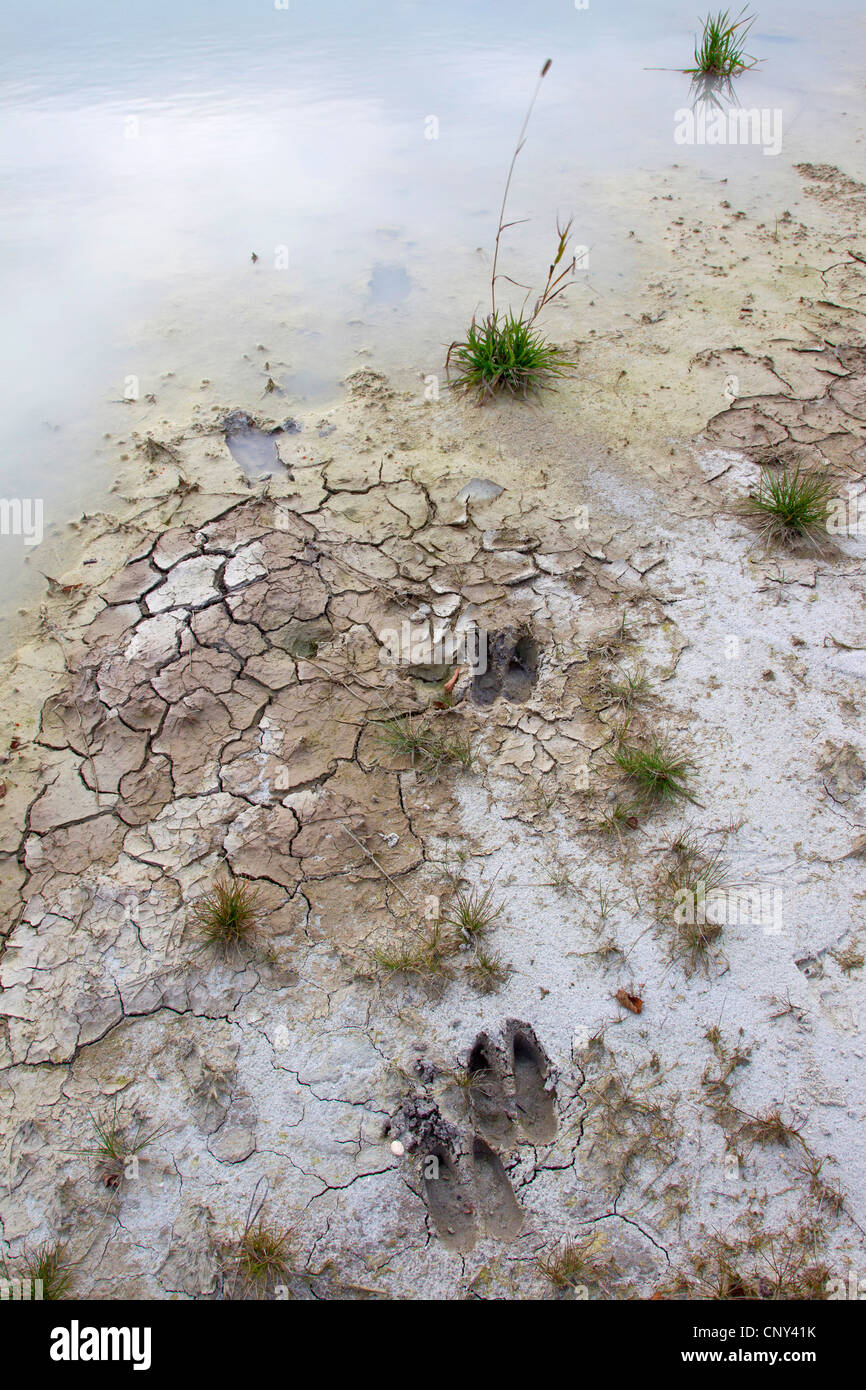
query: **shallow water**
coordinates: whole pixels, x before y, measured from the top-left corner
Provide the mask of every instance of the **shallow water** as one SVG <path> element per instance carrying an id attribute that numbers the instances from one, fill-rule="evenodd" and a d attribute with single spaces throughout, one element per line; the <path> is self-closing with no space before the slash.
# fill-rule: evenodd
<path id="1" fill-rule="evenodd" d="M 790 165 L 799 158 L 841 163 L 856 178 L 862 164 L 861 58 L 866 18 L 849 3 L 763 3 L 748 48 L 766 61 L 737 84 L 742 104 L 783 110 L 784 146 L 776 159 L 751 146 L 685 146 L 674 143 L 674 112 L 688 104 L 689 81 L 674 69 L 690 62 L 699 6 L 592 0 L 584 10 L 563 0 L 444 3 L 288 0 L 288 9 L 256 0 L 177 4 L 162 0 L 128 8 L 91 0 L 49 14 L 20 1 L 7 7 L 0 148 L 4 204 L 0 348 L 6 394 L 0 496 L 43 498 L 45 528 L 103 502 L 112 478 L 101 438 L 130 428 L 129 396 L 154 394 L 168 415 L 182 414 L 205 378 L 234 408 L 276 416 L 332 398 L 344 374 L 368 363 L 394 375 L 403 386 L 442 372 L 444 346 L 486 302 L 491 244 L 507 162 L 541 61 L 553 57 L 515 178 L 510 214 L 532 219 L 508 233 L 506 270 L 521 282 L 546 268 L 556 214 L 575 217 L 575 240 L 590 249 L 575 293 L 626 286 L 637 265 L 628 231 L 640 226 L 640 199 L 629 194 L 629 175 L 692 162 L 711 179 L 727 177 L 738 205 L 778 213 L 796 184 Z M 21 571 L 22 537 L 1 535 L 0 575 L 9 589 Z"/>

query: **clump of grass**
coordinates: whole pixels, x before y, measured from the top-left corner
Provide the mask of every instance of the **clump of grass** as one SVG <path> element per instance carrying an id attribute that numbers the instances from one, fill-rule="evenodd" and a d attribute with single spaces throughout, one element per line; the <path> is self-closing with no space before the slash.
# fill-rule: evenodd
<path id="1" fill-rule="evenodd" d="M 433 977 L 443 975 L 446 971 L 449 958 L 455 954 L 455 946 L 444 934 L 439 923 L 435 923 L 428 932 L 423 934 L 417 940 L 373 949 L 371 958 L 382 972 L 390 976 L 404 974 Z"/>
<path id="2" fill-rule="evenodd" d="M 134 1136 L 130 1136 L 124 1123 L 118 1117 L 116 1096 L 112 1112 L 104 1117 L 90 1116 L 96 1139 L 95 1144 L 79 1151 L 80 1155 L 94 1159 L 96 1163 L 97 1175 L 104 1186 L 115 1190 L 120 1188 L 125 1178 L 130 1175 L 130 1167 L 136 1168 L 133 1162 L 149 1143 L 163 1133 L 165 1126 L 161 1124 L 147 1133 L 142 1133 L 143 1121 L 139 1119 Z"/>
<path id="3" fill-rule="evenodd" d="M 743 42 L 754 21 L 755 16 L 747 16 L 745 7 L 733 21 L 728 10 L 708 15 L 703 22 L 703 31 L 700 44 L 696 43 L 694 53 L 695 67 L 684 70 L 690 75 L 730 78 L 755 65 L 757 60 L 746 54 L 743 48 Z"/>
<path id="4" fill-rule="evenodd" d="M 289 1243 L 292 1232 L 288 1229 L 282 1231 L 266 1223 L 261 1217 L 257 1224 L 246 1229 L 232 1248 L 231 1254 L 236 1262 L 237 1271 L 245 1281 L 263 1288 L 270 1282 L 279 1282 L 288 1280 L 292 1273 L 289 1256 Z"/>
<path id="5" fill-rule="evenodd" d="M 491 276 L 491 313 L 479 323 L 474 317 L 464 340 L 452 343 L 446 359 L 446 370 L 450 373 L 453 358 L 457 373 L 451 384 L 456 389 L 475 394 L 480 403 L 503 392 L 525 397 L 567 373 L 573 365 L 558 348 L 548 343 L 535 325 L 540 314 L 566 287 L 566 281 L 575 269 L 575 258 L 567 259 L 572 225 L 570 221 L 563 227 L 557 222 L 557 247 L 549 268 L 546 284 L 531 313 L 499 313 L 496 301 L 500 244 L 503 232 L 514 223 L 505 222 L 507 202 L 517 157 L 523 147 L 530 118 L 543 81 L 552 63 L 548 59 L 543 66 L 512 157 L 505 185 L 495 243 Z"/>
<path id="6" fill-rule="evenodd" d="M 670 861 L 662 868 L 655 886 L 656 913 L 659 921 L 674 928 L 670 943 L 671 958 L 682 960 L 686 974 L 690 975 L 699 969 L 708 974 L 714 951 L 723 933 L 725 911 L 721 915 L 723 920 L 718 921 L 718 900 L 730 882 L 728 864 L 719 850 L 709 854 L 691 835 L 684 833 L 674 839 L 670 848 Z"/>
<path id="7" fill-rule="evenodd" d="M 563 1291 L 580 1286 L 598 1285 L 608 1271 L 608 1263 L 600 1258 L 600 1241 L 598 1235 L 577 1239 L 568 1237 L 546 1254 L 537 1257 L 536 1264 L 540 1273 L 556 1290 Z"/>
<path id="8" fill-rule="evenodd" d="M 639 705 L 647 704 L 652 698 L 652 691 L 647 677 L 642 671 L 624 672 L 621 678 L 607 677 L 600 686 L 600 696 L 605 706 L 613 708 L 623 713 L 629 712 Z"/>
<path id="9" fill-rule="evenodd" d="M 487 994 L 495 992 L 507 979 L 511 967 L 504 962 L 499 954 L 476 945 L 467 968 L 467 973 L 475 987 L 480 993 Z"/>
<path id="10" fill-rule="evenodd" d="M 483 893 L 476 886 L 468 890 L 458 887 L 451 901 L 448 913 L 444 919 L 445 924 L 455 927 L 463 941 L 473 944 L 489 929 L 502 913 L 502 905 L 493 903 L 492 887 L 488 887 Z"/>
<path id="11" fill-rule="evenodd" d="M 723 933 L 723 926 L 717 923 L 697 920 L 687 921 L 678 924 L 676 937 L 671 945 L 671 957 L 681 961 L 686 975 L 691 976 L 698 970 L 709 975 L 711 966 L 717 955 L 716 949 Z"/>
<path id="12" fill-rule="evenodd" d="M 33 1251 L 24 1250 L 17 1270 L 10 1274 L 4 1262 L 7 1278 L 28 1278 L 33 1286 L 38 1287 L 37 1281 L 41 1282 L 41 1298 L 46 1301 L 60 1301 L 67 1298 L 72 1284 L 72 1268 L 67 1256 L 67 1245 L 53 1240 L 40 1243 Z"/>
<path id="13" fill-rule="evenodd" d="M 836 1161 L 826 1155 L 822 1159 L 809 1153 L 799 1171 L 809 1179 L 809 1191 L 814 1207 L 816 1219 L 826 1212 L 837 1219 L 846 1208 L 847 1197 L 837 1179 L 825 1177 L 823 1173 L 824 1163 Z"/>
<path id="14" fill-rule="evenodd" d="M 457 373 L 452 384 L 457 388 L 469 393 L 476 393 L 480 399 L 503 392 L 526 399 L 531 391 L 536 393 L 553 378 L 565 376 L 572 364 L 559 348 L 547 342 L 531 321 L 510 312 L 504 315 L 492 314 L 480 322 L 473 320 L 463 341 L 451 345 L 448 356 L 449 367 L 453 358 Z"/>
<path id="15" fill-rule="evenodd" d="M 844 974 L 850 974 L 864 967 L 864 956 L 855 941 L 844 947 L 837 948 L 830 952 L 831 956 L 838 965 Z"/>
<path id="16" fill-rule="evenodd" d="M 455 762 L 467 770 L 472 767 L 474 759 L 469 738 L 455 735 L 444 735 L 434 728 L 427 715 L 401 715 L 380 725 L 378 733 L 382 745 L 395 756 L 409 756 L 413 766 L 420 766 L 425 770 L 436 774 L 443 765 Z"/>
<path id="17" fill-rule="evenodd" d="M 801 1136 L 802 1126 L 797 1126 L 783 1118 L 780 1109 L 768 1109 L 753 1116 L 747 1116 L 737 1132 L 735 1138 L 742 1138 L 761 1147 L 775 1146 L 789 1148 L 796 1140 L 805 1150 L 806 1146 Z"/>
<path id="18" fill-rule="evenodd" d="M 695 803 L 695 798 L 687 786 L 695 766 L 687 757 L 665 741 L 657 739 L 646 745 L 629 744 L 622 740 L 614 755 L 614 760 L 629 780 L 639 801 L 646 807 L 683 799 Z"/>
<path id="19" fill-rule="evenodd" d="M 256 931 L 259 921 L 259 891 L 257 887 L 242 880 L 230 878 L 217 881 L 211 890 L 200 898 L 193 910 L 205 945 L 222 950 L 227 954 L 247 943 Z"/>
<path id="20" fill-rule="evenodd" d="M 624 646 L 633 641 L 633 635 L 626 625 L 626 612 L 622 611 L 619 626 L 608 633 L 600 636 L 587 647 L 587 659 L 591 661 L 595 659 L 603 661 L 610 661 L 620 653 Z"/>
<path id="21" fill-rule="evenodd" d="M 711 1044 L 716 1060 L 718 1071 L 714 1074 L 711 1062 L 707 1064 L 702 1075 L 702 1084 L 706 1090 L 717 1123 L 726 1131 L 731 1131 L 737 1122 L 738 1112 L 731 1102 L 733 1084 L 732 1079 L 737 1069 L 751 1064 L 752 1046 L 742 1042 L 743 1030 L 738 1033 L 741 1041 L 733 1045 L 726 1043 L 719 1028 L 716 1024 L 703 1035 Z"/>
<path id="22" fill-rule="evenodd" d="M 797 466 L 792 471 L 786 468 L 780 473 L 763 471 L 758 485 L 742 503 L 743 514 L 755 522 L 760 536 L 766 544 L 792 547 L 804 542 L 819 550 L 827 546 L 827 525 L 828 506 L 833 490 L 826 478 L 813 471 L 806 471 Z"/>
<path id="23" fill-rule="evenodd" d="M 785 1017 L 791 1017 L 800 1030 L 808 1031 L 810 1027 L 809 1020 L 809 1011 L 805 1006 L 791 999 L 790 991 L 786 990 L 784 997 L 775 994 L 768 996 L 767 1001 L 773 1009 L 769 1016 L 771 1021 L 776 1021 Z"/>

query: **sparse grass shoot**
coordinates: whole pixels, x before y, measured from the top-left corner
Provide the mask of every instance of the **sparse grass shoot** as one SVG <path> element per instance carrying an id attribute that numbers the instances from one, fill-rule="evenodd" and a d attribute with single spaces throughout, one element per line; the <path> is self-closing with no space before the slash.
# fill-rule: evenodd
<path id="1" fill-rule="evenodd" d="M 638 706 L 648 704 L 652 698 L 652 691 L 647 676 L 641 671 L 624 672 L 619 678 L 611 676 L 604 681 L 600 693 L 605 705 L 623 713 L 628 713 Z"/>
<path id="2" fill-rule="evenodd" d="M 401 974 L 434 977 L 444 975 L 449 958 L 455 954 L 455 944 L 447 939 L 437 922 L 425 933 L 407 943 L 398 943 L 379 948 L 374 948 L 371 954 L 374 962 L 385 975 L 394 976 Z"/>
<path id="3" fill-rule="evenodd" d="M 24 1251 L 20 1263 L 20 1271 L 17 1277 L 23 1276 L 30 1279 L 32 1285 L 41 1280 L 41 1299 L 48 1301 L 59 1301 L 67 1298 L 72 1284 L 72 1269 L 66 1253 L 66 1244 L 54 1241 L 46 1241 L 37 1246 L 34 1251 Z"/>
<path id="4" fill-rule="evenodd" d="M 379 737 L 382 744 L 393 756 L 408 757 L 413 765 L 435 774 L 446 764 L 456 763 L 465 769 L 470 769 L 474 761 L 470 738 L 456 735 L 446 735 L 435 729 L 427 715 L 402 715 L 385 722 L 379 726 Z"/>

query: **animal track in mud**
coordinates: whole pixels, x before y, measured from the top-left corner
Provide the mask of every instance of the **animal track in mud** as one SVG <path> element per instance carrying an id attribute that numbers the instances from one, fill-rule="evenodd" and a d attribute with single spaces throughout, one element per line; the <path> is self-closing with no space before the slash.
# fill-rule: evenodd
<path id="1" fill-rule="evenodd" d="M 470 1078 L 469 1102 L 475 1128 L 495 1145 L 506 1146 L 517 1138 L 516 1121 L 530 1142 L 543 1144 L 553 1141 L 557 1127 L 555 1089 L 548 1083 L 553 1068 L 530 1023 L 510 1018 L 504 1025 L 504 1052 L 486 1032 L 479 1033 L 471 1049 L 467 1065 Z"/>
<path id="2" fill-rule="evenodd" d="M 516 1140 L 513 1108 L 507 1097 L 507 1082 L 502 1065 L 500 1053 L 486 1033 L 482 1032 L 476 1037 L 466 1066 L 471 1080 L 468 1092 L 471 1115 L 476 1130 L 492 1143 L 507 1147 Z"/>
<path id="3" fill-rule="evenodd" d="M 472 699 L 479 705 L 491 705 L 500 696 L 512 703 L 525 703 L 537 681 L 539 653 L 538 644 L 527 630 L 508 627 L 496 633 L 486 635 L 486 669 L 473 679 L 471 690 Z"/>
<path id="4" fill-rule="evenodd" d="M 481 1233 L 506 1241 L 516 1238 L 525 1218 L 497 1148 L 515 1146 L 523 1137 L 532 1144 L 549 1144 L 557 1131 L 556 1093 L 551 1081 L 553 1066 L 530 1024 L 520 1019 L 507 1019 L 499 1042 L 484 1030 L 475 1037 L 467 1060 L 469 1106 L 473 1129 L 470 1153 L 459 1153 L 459 1139 L 432 1102 L 405 1100 L 398 1115 L 410 1130 L 413 1144 L 421 1151 L 421 1192 L 437 1234 L 447 1249 L 466 1252 Z"/>
<path id="5" fill-rule="evenodd" d="M 438 1236 L 447 1249 L 464 1252 L 471 1249 L 477 1237 L 474 1205 L 460 1177 L 455 1156 L 443 1144 L 431 1144 L 423 1151 L 421 1159 L 421 1183 L 423 1196 Z"/>
<path id="6" fill-rule="evenodd" d="M 508 1060 L 514 1083 L 515 1102 L 521 1126 L 530 1142 L 544 1144 L 552 1142 L 557 1130 L 556 1091 L 547 1085 L 552 1070 L 550 1061 L 529 1023 L 511 1019 L 507 1021 L 505 1031 Z"/>
<path id="7" fill-rule="evenodd" d="M 500 1157 L 480 1136 L 475 1135 L 473 1139 L 472 1158 L 478 1213 L 486 1233 L 503 1241 L 509 1241 L 515 1238 L 523 1225 L 524 1213 L 514 1193 L 512 1186 Z"/>
<path id="8" fill-rule="evenodd" d="M 281 460 L 276 442 L 284 433 L 294 433 L 297 428 L 291 420 L 275 430 L 267 431 L 259 427 L 249 415 L 236 409 L 226 417 L 223 426 L 227 448 L 240 468 L 246 481 L 250 483 L 283 470 L 292 478 L 292 470 Z"/>

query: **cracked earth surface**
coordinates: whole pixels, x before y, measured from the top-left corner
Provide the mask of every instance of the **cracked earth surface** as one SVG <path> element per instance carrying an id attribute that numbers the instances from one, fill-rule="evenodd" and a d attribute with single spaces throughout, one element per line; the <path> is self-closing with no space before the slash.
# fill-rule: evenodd
<path id="1" fill-rule="evenodd" d="M 865 1216 L 863 975 L 838 963 L 859 941 L 866 818 L 866 739 L 862 730 L 864 537 L 850 538 L 822 557 L 764 555 L 735 509 L 768 454 L 826 468 L 841 488 L 862 486 L 866 388 L 862 264 L 854 257 L 820 274 L 835 297 L 813 301 L 806 334 L 766 356 L 736 345 L 692 357 L 689 372 L 741 375 L 755 387 L 717 415 L 663 472 L 594 452 L 576 466 L 570 435 L 542 433 L 523 459 L 515 413 L 492 415 L 449 402 L 436 415 L 367 368 L 351 378 L 323 459 L 282 456 L 290 468 L 246 495 L 201 486 L 215 454 L 213 421 L 142 442 L 154 512 L 122 527 L 124 561 L 80 570 L 41 615 L 39 658 L 23 653 L 13 677 L 13 706 L 41 690 L 38 724 L 10 745 L 0 817 L 3 898 L 3 1238 L 11 1255 L 40 1238 L 68 1239 L 86 1297 L 203 1297 L 225 1293 L 219 1255 L 266 1179 L 268 1216 L 293 1230 L 293 1297 L 536 1297 L 547 1289 L 536 1262 L 567 1230 L 594 1237 L 598 1296 L 649 1296 L 707 1236 L 755 1215 L 777 1230 L 803 1209 L 827 1219 L 835 1260 L 861 1267 Z M 781 895 L 782 931 L 741 919 L 726 927 L 705 973 L 684 970 L 655 896 L 668 845 L 687 825 L 727 858 L 738 886 Z M 558 1124 L 549 1143 L 508 1132 L 499 1160 L 480 1147 L 464 1070 L 477 1034 L 508 1019 L 527 1020 L 552 1061 Z M 603 678 L 640 671 L 652 695 L 629 712 L 631 733 L 672 738 L 695 761 L 695 804 L 617 822 L 610 814 L 627 797 L 611 755 L 623 714 Z M 501 910 L 489 934 L 506 976 L 489 994 L 471 977 L 472 943 L 458 943 L 441 978 L 381 970 L 376 953 L 416 942 L 465 885 L 491 891 Z M 455 641 L 464 628 L 529 634 L 537 654 L 537 678 L 508 698 L 479 699 Z M 226 871 L 256 886 L 262 921 L 254 945 L 225 960 L 200 950 L 193 906 Z M 93 1141 L 90 1117 L 116 1100 L 124 1117 L 161 1129 L 120 1191 L 104 1191 L 80 1151 Z M 454 1156 L 454 1173 L 501 1203 L 498 1217 L 472 1212 L 472 1235 L 448 1244 L 419 1168 L 432 1136 Z M 742 1117 L 780 1106 L 846 1189 L 836 1221 L 802 1169 L 802 1146 L 768 1148 L 742 1137 Z M 382 743 L 383 722 L 424 710 L 442 735 L 471 741 L 472 764 L 426 772 Z M 385 660 L 395 632 L 436 623 L 446 655 L 420 644 L 401 665 Z M 753 1059 L 726 1077 L 722 1060 L 739 1042 Z M 498 419 L 499 457 L 491 461 L 486 419 Z M 644 1000 L 639 1015 L 617 1004 L 617 991 Z"/>

